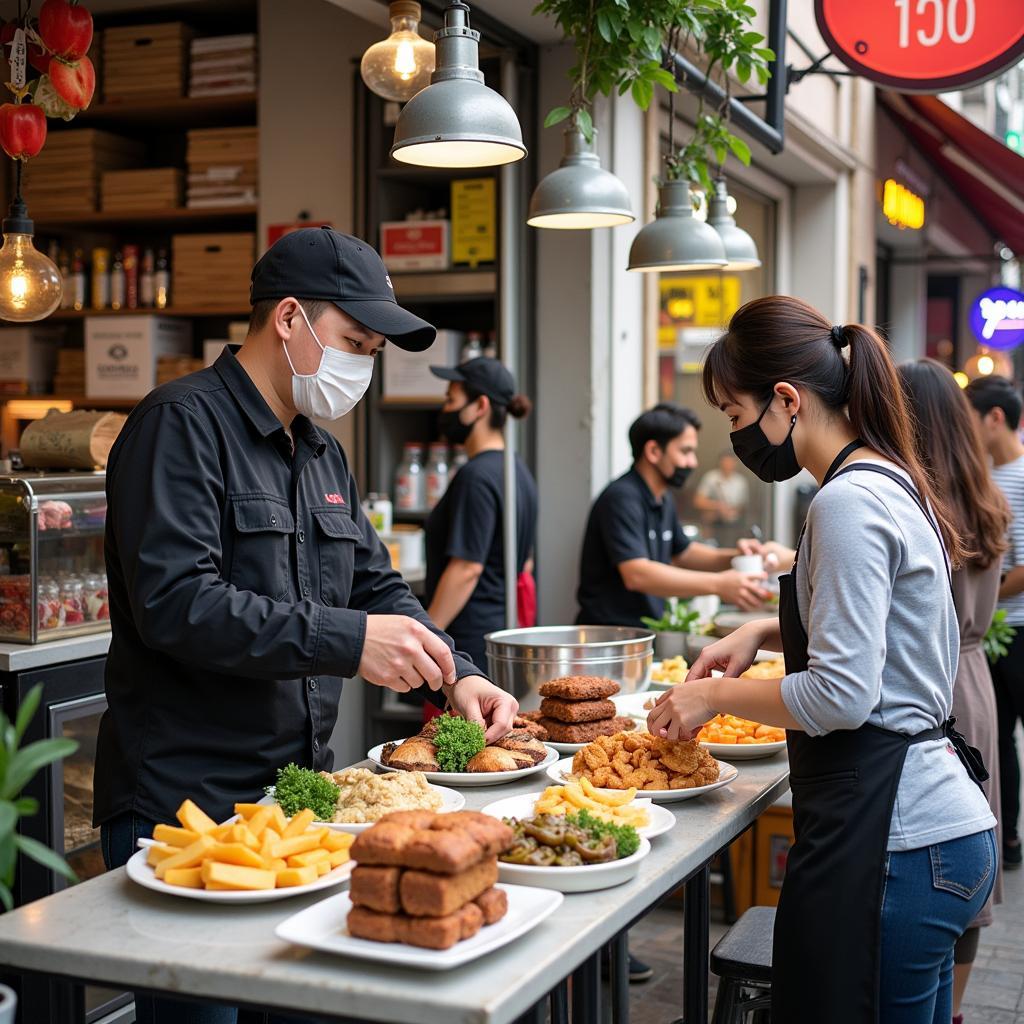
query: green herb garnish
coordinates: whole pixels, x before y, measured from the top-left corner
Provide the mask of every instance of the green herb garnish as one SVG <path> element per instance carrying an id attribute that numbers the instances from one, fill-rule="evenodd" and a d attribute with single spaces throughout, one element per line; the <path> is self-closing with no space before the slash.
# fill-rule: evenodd
<path id="1" fill-rule="evenodd" d="M 566 819 L 570 824 L 574 824 L 588 831 L 598 839 L 608 835 L 612 836 L 616 840 L 617 859 L 625 859 L 638 851 L 640 838 L 635 827 L 627 824 L 620 825 L 597 818 L 584 808 L 575 814 L 567 815 Z"/>
<path id="2" fill-rule="evenodd" d="M 267 787 L 266 793 L 274 798 L 286 815 L 290 817 L 306 809 L 313 810 L 317 821 L 331 821 L 334 815 L 340 787 L 316 771 L 290 763 L 277 771 L 276 787 Z"/>
<path id="3" fill-rule="evenodd" d="M 463 772 L 469 760 L 485 748 L 485 732 L 479 724 L 453 715 L 444 715 L 439 718 L 433 741 L 436 748 L 436 758 L 443 772 Z"/>

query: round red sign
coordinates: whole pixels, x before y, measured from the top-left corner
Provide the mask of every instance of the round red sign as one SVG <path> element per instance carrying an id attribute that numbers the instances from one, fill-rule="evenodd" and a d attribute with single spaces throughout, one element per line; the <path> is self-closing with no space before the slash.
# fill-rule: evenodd
<path id="1" fill-rule="evenodd" d="M 1018 0 L 857 0 L 814 0 L 818 27 L 833 53 L 851 69 L 866 78 L 900 91 L 929 93 L 962 88 L 987 80 L 1016 63 L 1024 53 L 1024 4 Z"/>

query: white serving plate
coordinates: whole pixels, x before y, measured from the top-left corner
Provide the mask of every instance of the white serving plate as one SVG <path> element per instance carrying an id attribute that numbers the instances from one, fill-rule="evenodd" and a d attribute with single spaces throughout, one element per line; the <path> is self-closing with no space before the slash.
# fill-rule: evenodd
<path id="1" fill-rule="evenodd" d="M 548 748 L 546 759 L 536 765 L 521 769 L 504 772 L 456 773 L 440 772 L 424 772 L 426 779 L 432 783 L 446 783 L 451 786 L 462 787 L 477 787 L 499 785 L 516 781 L 544 770 L 558 760 L 558 751 Z M 384 744 L 380 744 L 368 750 L 367 757 L 380 771 L 387 772 L 404 770 L 384 765 L 380 758 Z M 393 741 L 399 743 L 405 740 Z"/>
<path id="2" fill-rule="evenodd" d="M 639 731 L 647 732 L 646 724 L 649 711 L 644 709 L 644 704 L 649 701 L 656 701 L 661 693 L 648 690 L 643 692 L 619 695 L 609 698 L 615 703 L 618 715 L 633 718 L 638 724 Z"/>
<path id="3" fill-rule="evenodd" d="M 728 744 L 714 743 L 701 741 L 701 746 L 717 759 L 723 756 L 728 757 L 732 760 L 751 760 L 770 757 L 787 748 L 786 740 L 771 743 L 757 744 Z"/>
<path id="4" fill-rule="evenodd" d="M 730 784 L 738 775 L 738 770 L 732 765 L 718 760 L 720 776 L 717 781 L 709 785 L 688 789 L 666 790 L 641 790 L 643 796 L 657 802 L 665 803 L 682 801 L 699 797 Z M 549 767 L 547 771 L 548 776 L 557 783 L 563 783 L 572 775 L 572 759 L 566 758 Z"/>
<path id="5" fill-rule="evenodd" d="M 440 794 L 443 802 L 437 813 L 447 813 L 461 810 L 465 805 L 465 797 L 461 793 L 447 787 L 431 785 L 431 788 Z M 353 834 L 359 834 L 373 826 L 374 822 L 362 823 L 350 823 L 315 821 L 309 827 L 325 827 L 335 831 Z M 274 802 L 271 794 L 259 800 L 259 804 L 269 804 Z"/>
<path id="6" fill-rule="evenodd" d="M 137 851 L 127 862 L 126 869 L 129 878 L 143 887 L 173 896 L 207 902 L 236 904 L 269 902 L 312 893 L 337 886 L 348 881 L 355 863 L 350 860 L 305 886 L 301 886 L 249 891 L 229 891 L 196 889 L 170 885 L 156 878 L 153 868 L 146 863 L 148 849 L 144 848 Z"/>
<path id="7" fill-rule="evenodd" d="M 629 857 L 612 862 L 571 867 L 541 867 L 505 863 L 499 860 L 499 879 L 504 882 L 538 887 L 566 893 L 589 892 L 613 887 L 629 881 L 636 875 L 643 859 L 650 853 L 651 845 L 648 839 L 641 837 L 638 851 Z"/>
<path id="8" fill-rule="evenodd" d="M 508 914 L 493 925 L 485 926 L 472 938 L 457 943 L 447 950 L 432 950 L 400 944 L 383 943 L 351 937 L 347 932 L 346 919 L 352 906 L 349 893 L 342 893 L 316 903 L 282 922 L 274 932 L 280 939 L 317 950 L 390 965 L 438 971 L 452 969 L 501 948 L 531 930 L 557 909 L 564 900 L 561 893 L 542 888 L 498 884 L 508 897 Z"/>
<path id="9" fill-rule="evenodd" d="M 536 802 L 542 795 L 542 791 L 536 793 L 524 794 L 496 801 L 482 808 L 483 813 L 499 818 L 528 818 L 534 815 Z M 643 807 L 647 810 L 650 820 L 648 825 L 637 830 L 641 836 L 650 839 L 663 834 L 671 829 L 676 823 L 675 816 L 665 808 L 653 803 L 650 799 L 637 797 L 633 802 L 634 805 Z"/>
<path id="10" fill-rule="evenodd" d="M 563 743 L 547 740 L 546 745 L 561 754 L 573 754 L 588 744 L 584 743 Z"/>

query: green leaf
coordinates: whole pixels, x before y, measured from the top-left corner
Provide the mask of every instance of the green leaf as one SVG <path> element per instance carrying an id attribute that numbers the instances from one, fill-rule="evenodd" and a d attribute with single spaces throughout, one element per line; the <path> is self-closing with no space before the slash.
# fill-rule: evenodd
<path id="1" fill-rule="evenodd" d="M 743 44 L 749 47 L 764 40 L 764 35 L 755 31 L 749 31 L 743 33 L 741 37 Z"/>
<path id="2" fill-rule="evenodd" d="M 730 135 L 728 142 L 729 147 L 732 152 L 744 165 L 749 166 L 751 162 L 751 150 L 744 140 L 734 135 Z"/>
<path id="3" fill-rule="evenodd" d="M 42 866 L 63 876 L 73 883 L 78 881 L 77 875 L 64 859 L 42 843 L 28 836 L 20 835 L 15 838 L 16 845 L 23 854 Z"/>
<path id="4" fill-rule="evenodd" d="M 601 37 L 607 42 L 611 43 L 615 37 L 608 11 L 598 11 L 596 18 L 598 31 Z"/>
<path id="5" fill-rule="evenodd" d="M 746 84 L 750 79 L 752 67 L 749 61 L 741 57 L 737 63 L 737 78 L 742 84 Z"/>
<path id="6" fill-rule="evenodd" d="M 653 97 L 653 86 L 649 81 L 642 79 L 636 79 L 632 85 L 632 97 L 637 106 L 643 110 L 647 110 Z"/>
<path id="7" fill-rule="evenodd" d="M 76 741 L 64 738 L 39 740 L 19 750 L 10 761 L 0 792 L 0 799 L 8 800 L 18 795 L 22 789 L 40 768 L 74 753 L 78 746 Z"/>
<path id="8" fill-rule="evenodd" d="M 0 883 L 0 902 L 8 912 L 14 909 L 13 898 L 10 890 L 7 885 Z"/>
<path id="9" fill-rule="evenodd" d="M 653 83 L 660 85 L 669 91 L 674 92 L 678 90 L 678 84 L 674 76 L 666 69 L 659 67 L 650 72 L 649 80 Z"/>
<path id="10" fill-rule="evenodd" d="M 717 142 L 715 142 L 712 147 L 716 159 L 719 164 L 723 164 L 726 159 L 728 152 L 728 147 L 724 144 Z"/>
<path id="11" fill-rule="evenodd" d="M 0 801 L 0 841 L 4 837 L 13 833 L 19 816 L 16 807 L 11 801 Z"/>
<path id="12" fill-rule="evenodd" d="M 38 708 L 41 699 L 43 688 L 42 684 L 37 684 L 26 695 L 18 710 L 15 725 L 15 734 L 19 744 L 27 729 Z"/>
<path id="13" fill-rule="evenodd" d="M 644 31 L 643 39 L 648 51 L 653 54 L 659 54 L 662 42 L 662 35 L 658 28 L 649 25 Z"/>
<path id="14" fill-rule="evenodd" d="M 37 799 L 32 797 L 23 797 L 14 802 L 14 806 L 17 812 L 20 817 L 30 817 L 38 813 L 39 807 L 39 803 Z"/>
<path id="15" fill-rule="evenodd" d="M 0 882 L 9 885 L 13 885 L 16 864 L 17 850 L 15 843 L 15 833 L 11 832 L 0 838 Z"/>
<path id="16" fill-rule="evenodd" d="M 577 122 L 587 141 L 592 142 L 594 133 L 592 115 L 587 109 L 580 109 L 577 114 Z"/>
<path id="17" fill-rule="evenodd" d="M 773 49 L 766 47 L 761 47 L 759 48 L 755 48 L 754 53 L 758 56 L 769 62 L 776 59 L 776 55 Z"/>
<path id="18" fill-rule="evenodd" d="M 762 65 L 758 65 L 756 68 L 756 75 L 761 85 L 766 85 L 771 76 L 768 68 Z"/>
<path id="19" fill-rule="evenodd" d="M 551 127 L 565 120 L 571 116 L 572 112 L 571 108 L 566 106 L 560 106 L 552 109 L 545 118 L 544 125 L 545 128 Z"/>

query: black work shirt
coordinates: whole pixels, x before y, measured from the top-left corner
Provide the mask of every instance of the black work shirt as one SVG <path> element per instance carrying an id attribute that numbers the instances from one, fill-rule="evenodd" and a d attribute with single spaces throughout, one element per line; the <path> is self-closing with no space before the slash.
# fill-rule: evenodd
<path id="1" fill-rule="evenodd" d="M 663 598 L 627 590 L 618 567 L 621 563 L 635 559 L 647 559 L 671 565 L 673 557 L 683 552 L 689 543 L 682 529 L 670 494 L 657 500 L 637 470 L 632 469 L 606 487 L 594 503 L 589 516 L 583 544 L 579 587 L 577 597 L 580 609 L 577 621 L 581 624 L 601 625 L 642 626 L 641 617 L 659 618 L 664 614 Z"/>
<path id="2" fill-rule="evenodd" d="M 460 650 L 467 652 L 476 663 L 486 665 L 484 635 L 506 627 L 503 515 L 504 499 L 504 451 L 492 450 L 479 453 L 460 469 L 426 522 L 426 592 L 430 604 L 441 576 L 452 558 L 483 564 L 483 570 L 467 603 L 448 627 L 448 632 Z M 535 482 L 526 464 L 516 458 L 517 571 L 521 572 L 534 547 L 537 515 L 537 495 Z"/>
<path id="3" fill-rule="evenodd" d="M 337 719 L 342 680 L 355 675 L 362 656 L 367 613 L 402 614 L 431 626 L 424 610 L 389 563 L 388 553 L 361 510 L 356 486 L 339 443 L 300 415 L 291 423 L 294 445 L 230 349 L 209 368 L 157 389 L 134 408 L 108 460 L 106 550 L 112 633 L 106 669 L 107 710 L 100 725 L 95 774 L 95 822 L 100 823 L 127 810 L 158 821 L 172 821 L 180 801 L 189 796 L 217 821 L 230 815 L 234 801 L 252 801 L 287 762 L 329 771 L 334 759 L 327 745 Z M 456 655 L 458 677 L 478 672 L 467 658 Z"/>

